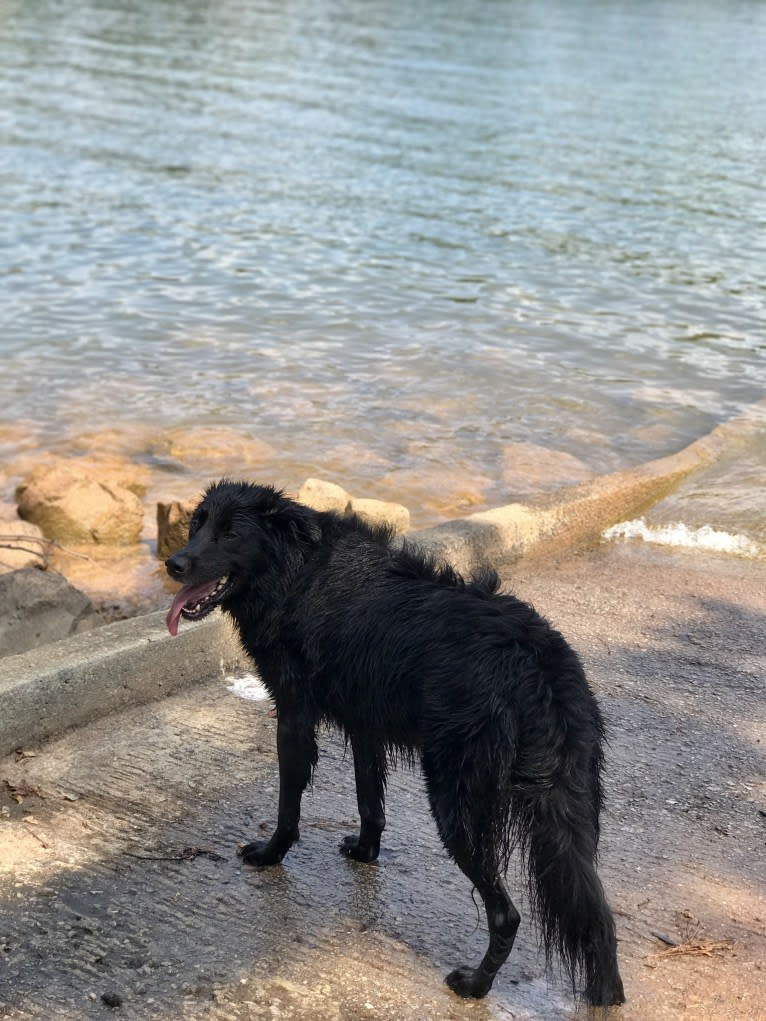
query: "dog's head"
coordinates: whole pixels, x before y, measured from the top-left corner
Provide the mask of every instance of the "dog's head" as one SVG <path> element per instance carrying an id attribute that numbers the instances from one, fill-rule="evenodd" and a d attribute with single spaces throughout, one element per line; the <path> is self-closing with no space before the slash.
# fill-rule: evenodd
<path id="1" fill-rule="evenodd" d="M 317 539 L 320 533 L 315 513 L 290 500 L 273 487 L 223 480 L 210 486 L 192 515 L 187 545 L 165 561 L 168 575 L 183 586 L 176 596 L 167 617 L 167 625 L 171 635 L 177 633 L 179 619 L 198 620 L 206 616 L 219 604 L 225 609 L 260 576 L 271 570 L 281 575 L 302 560 L 304 550 Z"/>

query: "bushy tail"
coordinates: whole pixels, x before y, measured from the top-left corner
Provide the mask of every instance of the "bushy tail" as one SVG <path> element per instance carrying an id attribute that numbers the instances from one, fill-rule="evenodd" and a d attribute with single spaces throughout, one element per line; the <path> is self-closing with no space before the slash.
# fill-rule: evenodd
<path id="1" fill-rule="evenodd" d="M 526 837 L 530 896 L 538 921 L 546 957 L 550 963 L 554 951 L 558 952 L 575 987 L 583 983 L 585 997 L 592 1004 L 606 1006 L 625 1001 L 617 963 L 615 926 L 595 865 L 597 834 L 590 820 L 587 803 L 578 806 L 576 798 L 553 789 L 540 796 L 533 806 L 527 806 L 529 827 Z M 585 812 L 579 815 L 578 807 Z"/>
<path id="2" fill-rule="evenodd" d="M 484 853 L 486 871 L 505 870 L 515 849 L 524 861 L 530 901 L 549 966 L 557 953 L 573 983 L 591 1004 L 605 1006 L 625 1001 L 617 963 L 615 926 L 596 868 L 601 800 L 601 743 L 578 742 L 566 749 L 549 731 L 550 743 L 533 742 L 549 761 L 532 764 L 530 754 L 520 756 L 526 766 L 524 779 L 519 778 L 519 760 L 498 728 L 493 741 L 484 740 L 471 744 L 471 769 L 460 770 L 476 784 L 455 799 L 455 806 L 476 814 L 477 806 L 492 805 L 491 818 L 461 820 L 461 832 L 483 834 L 482 846 L 470 849 L 475 856 Z"/>
<path id="3" fill-rule="evenodd" d="M 606 1006 L 625 1001 L 617 963 L 615 926 L 596 868 L 601 807 L 604 727 L 599 707 L 589 688 L 579 659 L 556 631 L 550 631 L 538 645 L 543 650 L 537 674 L 528 668 L 522 679 L 526 693 L 515 702 L 518 726 L 513 765 L 505 772 L 511 779 L 507 818 L 511 843 L 524 853 L 530 898 L 548 963 L 557 951 L 575 987 L 582 989 L 589 1003 Z"/>

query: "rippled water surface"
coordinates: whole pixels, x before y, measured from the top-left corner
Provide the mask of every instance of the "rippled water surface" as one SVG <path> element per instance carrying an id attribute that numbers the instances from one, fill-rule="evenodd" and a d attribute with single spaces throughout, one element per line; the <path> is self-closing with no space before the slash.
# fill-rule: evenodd
<path id="1" fill-rule="evenodd" d="M 153 430 L 231 427 L 274 448 L 265 470 L 291 484 L 309 470 L 380 495 L 414 498 L 439 475 L 478 506 L 514 498 L 514 444 L 537 444 L 565 452 L 599 472 L 673 451 L 766 393 L 764 314 L 766 251 L 766 5 L 716 2 L 364 2 L 137 0 L 133 3 L 0 1 L 0 352 L 0 427 L 21 427 L 43 445 L 65 444 L 82 432 L 149 424 Z M 736 495 L 744 510 L 735 527 L 760 528 L 765 440 L 750 439 Z"/>

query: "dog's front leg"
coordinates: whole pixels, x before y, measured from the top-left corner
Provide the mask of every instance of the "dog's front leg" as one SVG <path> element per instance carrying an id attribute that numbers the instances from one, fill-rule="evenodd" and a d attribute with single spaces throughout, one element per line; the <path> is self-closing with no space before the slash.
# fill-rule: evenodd
<path id="1" fill-rule="evenodd" d="M 386 774 L 386 761 L 384 751 L 371 746 L 365 738 L 351 734 L 351 741 L 353 753 L 358 806 L 361 822 L 359 835 L 344 838 L 340 846 L 341 852 L 358 861 L 367 863 L 376 860 L 379 854 L 381 834 L 385 826 L 384 802 Z"/>
<path id="2" fill-rule="evenodd" d="M 281 861 L 291 846 L 299 837 L 300 806 L 302 794 L 311 777 L 312 768 L 316 765 L 317 753 L 314 722 L 293 714 L 278 706 L 277 742 L 280 783 L 278 818 L 276 830 L 268 841 L 248 843 L 240 849 L 239 854 L 247 864 L 261 866 L 273 865 Z"/>

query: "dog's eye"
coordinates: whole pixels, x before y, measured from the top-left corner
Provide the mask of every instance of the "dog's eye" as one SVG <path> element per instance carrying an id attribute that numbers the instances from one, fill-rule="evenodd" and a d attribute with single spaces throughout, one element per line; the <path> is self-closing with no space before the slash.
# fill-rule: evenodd
<path id="1" fill-rule="evenodd" d="M 223 536 L 224 540 L 229 541 L 235 541 L 238 537 L 238 533 L 232 529 L 224 531 Z"/>
<path id="2" fill-rule="evenodd" d="M 206 514 L 202 511 L 198 510 L 191 517 L 189 529 L 190 535 L 193 534 L 201 528 L 206 518 Z"/>

